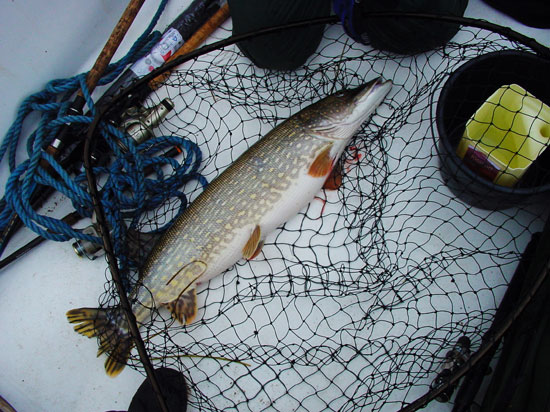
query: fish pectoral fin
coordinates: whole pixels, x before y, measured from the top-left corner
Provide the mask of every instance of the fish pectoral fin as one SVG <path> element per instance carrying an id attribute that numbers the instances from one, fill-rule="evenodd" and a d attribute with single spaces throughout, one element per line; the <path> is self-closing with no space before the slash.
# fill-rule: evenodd
<path id="1" fill-rule="evenodd" d="M 176 299 L 163 305 L 171 312 L 173 318 L 177 320 L 181 324 L 189 324 L 193 321 L 197 314 L 197 308 L 196 291 L 194 288 L 185 291 Z"/>
<path id="2" fill-rule="evenodd" d="M 247 259 L 251 259 L 255 257 L 260 251 L 262 246 L 261 237 L 261 230 L 259 225 L 256 225 L 253 232 L 245 245 L 242 250 L 243 258 Z"/>
<path id="3" fill-rule="evenodd" d="M 342 184 L 343 177 L 342 176 L 342 168 L 340 164 L 341 163 L 337 163 L 327 178 L 323 186 L 323 189 L 330 190 L 338 190 Z"/>
<path id="4" fill-rule="evenodd" d="M 162 293 L 159 297 L 162 303 L 166 304 L 179 298 L 182 290 L 192 285 L 203 275 L 207 268 L 207 263 L 197 260 L 186 264 L 175 273 L 168 281 L 163 289 Z"/>
<path id="5" fill-rule="evenodd" d="M 314 160 L 309 169 L 308 174 L 314 177 L 322 177 L 328 175 L 332 169 L 334 161 L 330 154 L 332 147 L 332 143 L 329 143 L 317 154 Z"/>

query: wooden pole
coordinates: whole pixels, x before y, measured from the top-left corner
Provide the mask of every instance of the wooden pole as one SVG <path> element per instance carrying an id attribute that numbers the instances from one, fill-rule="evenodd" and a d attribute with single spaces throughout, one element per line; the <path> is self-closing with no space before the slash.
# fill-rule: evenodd
<path id="1" fill-rule="evenodd" d="M 145 0 L 131 0 L 112 32 L 109 38 L 95 62 L 87 77 L 86 83 L 90 92 L 94 89 L 119 46 L 143 4 Z"/>

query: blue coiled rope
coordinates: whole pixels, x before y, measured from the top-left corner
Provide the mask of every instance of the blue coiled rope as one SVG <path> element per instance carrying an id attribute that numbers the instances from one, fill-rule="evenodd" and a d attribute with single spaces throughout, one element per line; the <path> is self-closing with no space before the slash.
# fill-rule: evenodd
<path id="1" fill-rule="evenodd" d="M 86 82 L 87 73 L 82 73 L 71 78 L 51 80 L 44 89 L 26 98 L 20 106 L 15 120 L 9 129 L 0 146 L 0 161 L 8 161 L 10 174 L 5 187 L 5 195 L 0 201 L 0 231 L 4 231 L 15 212 L 26 226 L 44 238 L 57 241 L 66 241 L 74 238 L 99 243 L 100 238 L 76 230 L 61 220 L 36 213 L 31 204 L 31 196 L 39 185 L 50 186 L 70 199 L 78 213 L 85 217 L 91 217 L 93 210 L 92 200 L 87 188 L 84 174 L 73 177 L 50 155 L 44 151 L 56 137 L 63 126 L 67 124 L 85 126 L 91 123 L 96 112 Z M 103 137 L 112 150 L 115 159 L 109 167 L 94 168 L 94 173 L 109 176 L 103 186 L 101 200 L 106 212 L 116 244 L 121 244 L 126 230 L 136 226 L 142 213 L 153 210 L 169 198 L 180 198 L 180 212 L 187 206 L 185 195 L 178 190 L 187 180 L 198 180 L 203 187 L 207 182 L 197 171 L 202 159 L 200 149 L 187 139 L 171 136 L 158 137 L 136 147 L 125 134 L 110 124 L 104 123 L 100 128 Z M 148 27 L 122 59 L 109 65 L 98 85 L 106 85 L 118 77 L 127 66 L 147 54 L 160 37 L 160 32 L 152 31 L 169 0 L 162 0 Z M 26 146 L 28 158 L 17 165 L 16 152 L 20 143 L 24 120 L 33 112 L 41 112 L 41 118 L 36 128 L 27 139 Z M 71 95 L 81 89 L 91 116 L 67 115 Z M 178 145 L 184 153 L 184 161 L 180 163 L 170 158 L 154 156 L 159 150 Z M 44 159 L 59 176 L 55 179 L 41 167 Z M 154 165 L 156 179 L 146 178 L 143 168 Z M 170 164 L 174 171 L 168 176 L 164 175 L 160 166 Z M 129 150 L 123 154 L 115 140 L 122 141 Z M 6 245 L 0 245 L 0 250 Z"/>

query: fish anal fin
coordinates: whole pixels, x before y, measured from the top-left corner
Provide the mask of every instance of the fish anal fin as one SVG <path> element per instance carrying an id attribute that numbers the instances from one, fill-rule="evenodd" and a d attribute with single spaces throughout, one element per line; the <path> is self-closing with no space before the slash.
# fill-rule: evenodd
<path id="1" fill-rule="evenodd" d="M 324 189 L 329 190 L 338 190 L 342 184 L 343 177 L 342 176 L 342 168 L 340 164 L 341 163 L 337 163 L 332 170 L 328 177 L 323 186 Z"/>
<path id="2" fill-rule="evenodd" d="M 190 289 L 185 291 L 176 299 L 163 305 L 171 312 L 173 318 L 177 320 L 181 324 L 189 324 L 193 321 L 197 314 L 197 310 L 196 289 Z"/>
<path id="3" fill-rule="evenodd" d="M 259 253 L 258 249 L 259 247 L 261 251 L 261 230 L 259 225 L 256 225 L 251 235 L 242 250 L 242 254 L 245 259 L 251 259 Z"/>
<path id="4" fill-rule="evenodd" d="M 327 144 L 316 156 L 314 160 L 309 169 L 308 174 L 313 177 L 322 177 L 328 175 L 332 169 L 334 161 L 330 154 L 332 148 L 332 144 Z"/>

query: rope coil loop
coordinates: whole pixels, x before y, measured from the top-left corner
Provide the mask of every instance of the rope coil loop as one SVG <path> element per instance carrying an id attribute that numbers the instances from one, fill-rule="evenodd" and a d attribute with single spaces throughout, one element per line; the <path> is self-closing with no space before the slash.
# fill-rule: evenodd
<path id="1" fill-rule="evenodd" d="M 66 241 L 74 238 L 101 244 L 100 238 L 73 228 L 61 220 L 40 214 L 30 201 L 38 185 L 49 186 L 70 199 L 75 210 L 83 217 L 92 217 L 93 206 L 86 182 L 85 173 L 79 172 L 75 176 L 56 159 L 45 151 L 57 136 L 61 127 L 70 124 L 75 131 L 86 129 L 97 112 L 86 82 L 87 72 L 69 78 L 51 80 L 44 89 L 26 98 L 20 106 L 16 118 L 0 145 L 0 161 L 7 157 L 10 173 L 5 189 L 5 196 L 0 201 L 0 230 L 4 231 L 15 212 L 27 227 L 46 239 L 57 241 Z M 179 197 L 182 210 L 187 206 L 187 199 L 179 189 L 188 180 L 198 180 L 203 187 L 207 181 L 197 173 L 202 157 L 198 147 L 186 139 L 174 136 L 165 136 L 152 139 L 138 146 L 123 132 L 107 122 L 101 122 L 101 133 L 111 150 L 114 159 L 111 165 L 94 168 L 95 173 L 106 176 L 102 198 L 114 233 L 123 233 L 126 227 L 133 228 L 142 213 L 157 207 L 169 197 Z M 106 85 L 116 79 L 128 65 L 136 61 L 148 53 L 161 37 L 161 32 L 152 31 L 165 7 L 168 0 L 162 0 L 155 15 L 146 29 L 123 58 L 108 67 L 97 85 Z M 22 140 L 23 122 L 34 112 L 40 113 L 41 117 L 36 129 L 28 136 L 26 143 L 27 159 L 17 164 L 16 151 Z M 80 89 L 90 112 L 86 115 L 80 115 L 69 112 L 70 98 Z M 180 147 L 185 156 L 182 162 L 158 155 L 160 151 L 170 147 Z M 144 170 L 148 167 L 153 167 L 155 177 L 146 177 Z M 115 142 L 122 141 L 128 149 L 125 153 Z M 161 168 L 168 165 L 173 171 L 166 175 Z"/>

